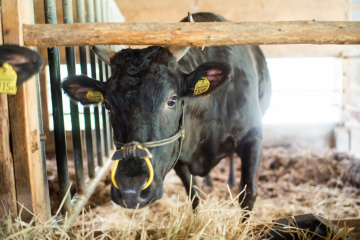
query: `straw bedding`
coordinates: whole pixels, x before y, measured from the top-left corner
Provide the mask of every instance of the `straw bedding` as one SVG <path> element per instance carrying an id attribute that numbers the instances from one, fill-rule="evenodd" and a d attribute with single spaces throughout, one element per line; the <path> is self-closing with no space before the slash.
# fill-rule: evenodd
<path id="1" fill-rule="evenodd" d="M 226 185 L 228 174 L 228 162 L 226 158 L 211 172 L 215 184 L 212 188 L 202 187 L 203 199 L 197 212 L 193 214 L 182 184 L 173 171 L 169 173 L 164 182 L 164 197 L 145 209 L 135 210 L 127 210 L 113 204 L 109 199 L 110 176 L 105 176 L 83 213 L 79 216 L 70 233 L 66 233 L 52 227 L 50 231 L 44 226 L 42 232 L 49 234 L 49 238 L 61 236 L 65 239 L 72 237 L 77 238 L 86 234 L 89 239 L 97 236 L 94 232 L 100 229 L 109 229 L 100 233 L 97 238 L 107 237 L 115 239 L 133 239 L 140 236 L 134 230 L 140 229 L 142 239 L 146 239 L 145 229 L 166 229 L 166 231 L 157 230 L 159 234 L 152 238 L 181 239 L 258 239 L 272 227 L 271 219 L 307 213 L 313 213 L 329 219 L 360 218 L 360 160 L 350 155 L 337 152 L 331 149 L 318 149 L 302 148 L 295 146 L 274 147 L 263 149 L 263 158 L 259 178 L 258 198 L 249 219 L 244 219 L 245 210 L 238 208 L 237 187 L 230 189 Z M 56 189 L 53 185 L 57 184 L 51 161 L 48 161 L 48 169 L 50 189 L 54 195 L 50 198 L 56 199 Z M 21 230 L 20 221 L 14 223 L 20 230 L 16 231 L 9 227 L 10 223 L 8 219 L 2 223 L 3 227 L 0 236 L 10 236 Z M 236 166 L 237 182 L 240 178 L 240 159 L 236 159 Z M 297 234 L 302 234 L 300 239 L 310 238 L 311 234 L 292 229 Z M 52 208 L 54 214 L 57 207 L 58 201 L 52 200 Z M 40 234 L 38 229 L 32 233 Z M 342 234 L 349 230 L 344 228 Z M 337 239 L 334 235 L 329 239 Z M 71 179 L 73 174 L 70 170 Z"/>
<path id="2" fill-rule="evenodd" d="M 253 212 L 253 217 L 258 220 L 267 220 L 276 213 L 295 215 L 310 213 L 316 214 L 331 219 L 360 218 L 360 160 L 350 155 L 337 152 L 331 149 L 314 149 L 288 146 L 286 147 L 267 148 L 263 150 L 263 158 L 259 176 L 258 195 Z M 91 209 L 92 224 L 103 227 L 114 227 L 125 223 L 133 214 L 134 210 L 126 210 L 113 204 L 109 199 L 110 180 L 107 176 L 99 190 L 90 202 L 91 207 L 104 200 L 104 204 Z M 171 171 L 164 182 L 164 197 L 150 206 L 148 210 L 157 214 L 149 214 L 147 221 L 156 223 L 164 218 L 185 201 L 187 197 L 183 185 L 175 173 Z M 227 159 L 224 159 L 211 173 L 214 183 L 212 188 L 202 186 L 204 199 L 216 199 L 225 203 L 229 203 L 231 199 L 237 196 L 237 187 L 230 189 L 226 186 L 229 168 Z M 240 173 L 241 163 L 240 159 L 236 158 L 236 180 L 240 182 Z M 234 207 L 234 212 L 238 207 Z"/>

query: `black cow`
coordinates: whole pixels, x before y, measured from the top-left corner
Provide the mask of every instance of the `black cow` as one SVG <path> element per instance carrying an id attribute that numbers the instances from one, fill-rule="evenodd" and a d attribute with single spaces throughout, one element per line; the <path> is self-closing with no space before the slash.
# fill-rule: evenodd
<path id="1" fill-rule="evenodd" d="M 2 66 L 5 62 L 12 66 L 15 71 L 17 75 L 17 80 L 16 85 L 18 86 L 30 78 L 30 77 L 39 72 L 43 65 L 43 61 L 40 55 L 36 52 L 28 48 L 15 45 L 0 45 L 0 66 Z"/>
<path id="2" fill-rule="evenodd" d="M 130 208 L 143 207 L 161 198 L 163 193 L 163 178 L 173 167 L 185 186 L 187 193 L 191 192 L 191 198 L 199 192 L 195 187 L 198 183 L 195 178 L 191 182 L 191 175 L 206 176 L 215 165 L 223 158 L 232 155 L 235 151 L 242 160 L 242 174 L 239 190 L 246 189 L 240 197 L 242 207 L 253 208 L 257 192 L 257 178 L 263 130 L 262 123 L 262 115 L 268 107 L 271 93 L 271 84 L 265 59 L 258 46 L 234 46 L 210 47 L 202 50 L 198 48 L 152 46 L 142 49 L 124 49 L 116 53 L 107 48 L 94 46 L 93 51 L 112 68 L 112 75 L 105 83 L 83 76 L 69 76 L 62 84 L 64 91 L 73 99 L 85 105 L 94 103 L 100 99 L 92 100 L 89 91 L 103 94 L 105 108 L 109 110 L 114 139 L 119 152 L 115 153 L 114 159 L 122 159 L 113 170 L 113 184 L 111 188 L 111 197 L 114 202 L 124 207 Z M 195 22 L 227 21 L 223 18 L 211 13 L 198 13 L 193 15 Z M 150 165 L 145 164 L 146 157 L 150 159 L 154 169 L 154 178 L 151 182 Z M 205 76 L 211 86 L 196 88 L 197 83 L 206 85 Z M 146 151 L 136 149 L 136 145 L 142 146 Z M 194 208 L 198 204 L 195 197 Z"/>

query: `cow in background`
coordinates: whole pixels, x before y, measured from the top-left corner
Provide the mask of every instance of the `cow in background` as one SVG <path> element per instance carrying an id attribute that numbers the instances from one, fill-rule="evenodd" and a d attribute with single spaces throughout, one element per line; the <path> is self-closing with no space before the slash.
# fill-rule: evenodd
<path id="1" fill-rule="evenodd" d="M 15 45 L 0 45 L 0 66 L 6 67 L 10 64 L 16 73 L 17 77 L 16 86 L 18 86 L 30 78 L 30 77 L 39 72 L 42 67 L 43 63 L 42 57 L 36 52 L 28 48 Z"/>

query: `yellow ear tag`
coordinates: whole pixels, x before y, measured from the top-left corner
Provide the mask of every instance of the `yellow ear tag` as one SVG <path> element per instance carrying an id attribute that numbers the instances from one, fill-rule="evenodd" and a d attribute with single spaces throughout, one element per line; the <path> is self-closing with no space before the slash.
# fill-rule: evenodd
<path id="1" fill-rule="evenodd" d="M 5 93 L 13 95 L 15 95 L 17 91 L 16 83 L 17 81 L 17 74 L 11 65 L 7 63 L 3 63 L 3 64 L 0 68 L 0 93 Z"/>
<path id="2" fill-rule="evenodd" d="M 209 89 L 210 85 L 210 83 L 206 77 L 204 75 L 200 80 L 199 79 L 197 83 L 196 83 L 193 95 L 194 96 L 198 95 L 205 92 Z"/>
<path id="3" fill-rule="evenodd" d="M 87 98 L 90 102 L 94 102 L 98 103 L 99 102 L 103 102 L 104 100 L 104 98 L 101 92 L 97 91 L 95 91 L 92 89 L 90 89 L 87 94 Z"/>

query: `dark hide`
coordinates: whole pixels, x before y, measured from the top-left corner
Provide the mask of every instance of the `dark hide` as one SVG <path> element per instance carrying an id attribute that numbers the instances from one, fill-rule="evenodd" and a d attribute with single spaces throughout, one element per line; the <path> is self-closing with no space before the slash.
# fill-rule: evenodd
<path id="1" fill-rule="evenodd" d="M 190 187 L 191 174 L 205 177 L 215 165 L 223 158 L 236 153 L 242 158 L 242 176 L 239 190 L 246 188 L 240 199 L 242 207 L 252 208 L 256 197 L 257 187 L 257 172 L 259 164 L 262 133 L 262 116 L 269 104 L 271 87 L 269 75 L 264 57 L 257 46 L 235 46 L 211 47 L 203 49 L 192 48 L 178 63 L 167 47 L 152 47 L 141 49 L 125 49 L 115 54 L 111 60 L 112 76 L 104 83 L 82 76 L 72 76 L 63 82 L 64 91 L 73 99 L 85 104 L 91 103 L 85 96 L 90 88 L 101 92 L 105 96 L 104 105 L 109 111 L 115 140 L 124 143 L 135 141 L 141 143 L 163 139 L 174 135 L 179 129 L 182 113 L 180 104 L 185 103 L 185 138 L 179 159 L 174 168 L 183 182 L 187 192 L 195 196 L 198 192 L 194 186 L 198 183 L 194 177 Z M 114 202 L 122 206 L 132 208 L 145 206 L 163 197 L 162 181 L 177 159 L 180 149 L 180 139 L 164 146 L 149 149 L 153 157 L 150 159 L 154 167 L 154 180 L 148 189 L 141 190 L 148 177 L 148 169 L 142 159 L 132 158 L 119 161 L 115 179 L 119 189 L 111 187 L 111 197 Z M 193 97 L 195 83 L 203 76 L 207 77 L 210 83 L 210 88 L 202 94 Z M 193 15 L 195 22 L 210 21 L 226 21 L 222 17 L 209 13 L 198 13 Z M 195 199 L 194 207 L 198 204 Z"/>
<path id="2" fill-rule="evenodd" d="M 43 65 L 43 61 L 40 55 L 36 52 L 27 48 L 14 45 L 2 45 L 0 48 L 0 67 L 4 63 L 9 63 L 13 67 L 17 74 L 17 86 L 21 85 L 24 82 L 30 78 L 30 77 L 39 72 Z"/>

